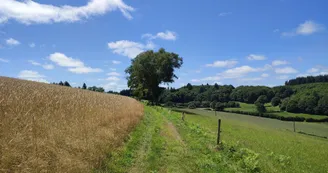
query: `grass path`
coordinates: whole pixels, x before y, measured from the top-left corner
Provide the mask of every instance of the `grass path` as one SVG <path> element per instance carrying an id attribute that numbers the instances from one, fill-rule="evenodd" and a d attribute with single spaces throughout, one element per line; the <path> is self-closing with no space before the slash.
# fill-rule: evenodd
<path id="1" fill-rule="evenodd" d="M 250 150 L 222 144 L 219 152 L 215 141 L 215 134 L 209 131 L 195 123 L 181 120 L 181 114 L 157 107 L 149 107 L 145 106 L 145 116 L 134 132 L 130 136 L 124 147 L 117 151 L 109 154 L 102 167 L 94 172 L 112 172 L 116 173 L 123 172 L 139 173 L 143 172 L 164 173 L 168 172 L 171 173 L 181 173 L 204 172 L 208 173 L 221 172 L 257 172 L 259 171 L 257 154 Z"/>

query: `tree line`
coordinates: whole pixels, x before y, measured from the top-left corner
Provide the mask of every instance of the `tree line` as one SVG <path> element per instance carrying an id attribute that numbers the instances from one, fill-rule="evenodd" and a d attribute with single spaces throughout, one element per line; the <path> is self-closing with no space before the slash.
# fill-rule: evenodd
<path id="1" fill-rule="evenodd" d="M 264 86 L 240 86 L 236 88 L 231 85 L 203 85 L 195 86 L 188 84 L 185 86 L 178 89 L 170 88 L 165 88 L 159 98 L 159 102 L 168 106 L 183 106 L 192 108 L 201 107 L 209 107 L 217 110 L 221 110 L 227 107 L 237 107 L 239 106 L 238 102 L 253 104 L 255 105 L 259 113 L 266 113 L 265 103 L 270 103 L 274 106 L 279 106 L 281 110 L 294 113 L 302 113 L 315 114 L 328 115 L 328 83 L 314 83 L 303 86 L 296 85 L 294 86 L 279 86 L 271 88 Z"/>
<path id="2" fill-rule="evenodd" d="M 321 75 L 317 76 L 313 76 L 301 77 L 297 77 L 299 78 L 289 80 L 285 82 L 285 85 L 297 85 L 304 84 L 315 83 L 324 82 L 328 82 L 328 75 Z"/>

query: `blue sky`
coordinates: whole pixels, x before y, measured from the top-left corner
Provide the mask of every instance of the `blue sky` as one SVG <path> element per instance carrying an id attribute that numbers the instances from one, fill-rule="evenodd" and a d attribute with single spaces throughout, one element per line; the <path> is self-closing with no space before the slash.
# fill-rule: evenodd
<path id="1" fill-rule="evenodd" d="M 0 7 L 0 75 L 43 82 L 57 82 L 66 80 L 75 86 L 81 86 L 84 81 L 89 86 L 94 85 L 101 86 L 108 90 L 119 90 L 127 88 L 124 71 L 130 64 L 131 59 L 141 52 L 150 49 L 158 50 L 161 46 L 168 51 L 177 53 L 184 58 L 183 67 L 176 72 L 179 77 L 171 86 L 180 87 L 188 83 L 197 84 L 214 83 L 240 85 L 265 85 L 269 86 L 282 85 L 285 80 L 299 76 L 328 74 L 328 25 L 327 14 L 328 0 L 271 0 L 267 1 L 259 0 L 214 0 L 200 1 L 174 0 L 159 1 L 141 0 L 137 1 L 129 0 L 82 0 L 78 1 L 58 0 L 51 2 L 44 0 L 27 1 L 1 0 Z"/>

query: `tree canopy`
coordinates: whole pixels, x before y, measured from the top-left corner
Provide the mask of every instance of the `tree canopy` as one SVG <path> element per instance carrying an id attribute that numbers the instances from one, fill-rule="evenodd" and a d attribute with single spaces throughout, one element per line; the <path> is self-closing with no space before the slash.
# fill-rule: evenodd
<path id="1" fill-rule="evenodd" d="M 125 71 L 129 76 L 127 77 L 128 81 L 128 87 L 133 90 L 134 94 L 140 98 L 147 96 L 153 103 L 158 101 L 158 98 L 161 92 L 159 85 L 163 83 L 170 83 L 174 82 L 174 78 L 178 78 L 174 73 L 174 69 L 178 69 L 183 65 L 183 60 L 178 54 L 170 52 L 166 52 L 162 47 L 157 53 L 151 50 L 144 52 L 140 54 L 134 59 L 133 59 L 131 64 Z"/>

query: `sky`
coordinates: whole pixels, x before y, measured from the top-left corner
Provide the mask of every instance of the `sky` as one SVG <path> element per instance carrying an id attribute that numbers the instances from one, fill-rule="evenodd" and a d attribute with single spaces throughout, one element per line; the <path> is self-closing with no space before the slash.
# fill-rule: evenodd
<path id="1" fill-rule="evenodd" d="M 235 86 L 246 85 L 263 85 L 270 86 L 283 85 L 286 80 L 300 76 L 328 74 L 328 23 L 327 16 L 328 1 L 324 0 L 212 0 L 201 1 L 179 0 L 154 1 L 150 0 L 81 0 L 77 1 L 65 0 L 48 1 L 44 0 L 1 0 L 0 7 L 0 76 L 4 76 L 49 83 L 51 82 L 68 81 L 74 86 L 81 86 L 84 82 L 89 86 L 100 86 L 108 90 L 120 91 L 127 88 L 126 75 L 123 71 L 131 64 L 131 60 L 143 51 L 150 50 L 156 51 L 162 47 L 167 51 L 179 54 L 185 60 L 182 68 L 176 71 L 178 78 L 169 86 L 178 88 L 189 83 L 196 85 L 205 84 L 231 84 Z"/>

